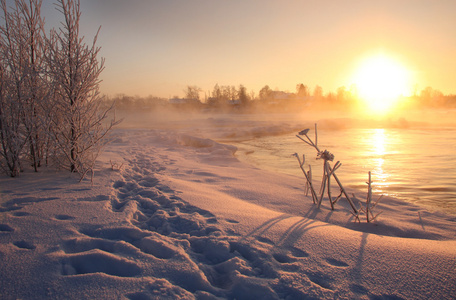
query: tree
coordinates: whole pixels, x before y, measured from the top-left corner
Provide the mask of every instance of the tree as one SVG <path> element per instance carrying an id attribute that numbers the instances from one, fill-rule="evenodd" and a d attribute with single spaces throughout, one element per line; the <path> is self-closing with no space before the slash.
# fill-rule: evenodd
<path id="1" fill-rule="evenodd" d="M 200 100 L 200 96 L 199 95 L 202 90 L 202 89 L 196 86 L 186 86 L 188 87 L 184 90 L 185 96 L 186 99 L 197 100 L 199 101 Z"/>
<path id="2" fill-rule="evenodd" d="M 337 89 L 337 96 L 336 96 L 339 103 L 343 102 L 347 100 L 348 100 L 349 96 L 349 92 L 347 90 L 345 86 L 342 86 Z"/>
<path id="3" fill-rule="evenodd" d="M 237 100 L 238 95 L 238 91 L 237 91 L 235 86 L 230 86 L 230 100 L 234 101 Z"/>
<path id="4" fill-rule="evenodd" d="M 21 112 L 20 103 L 16 103 L 10 92 L 15 88 L 12 84 L 11 75 L 7 68 L 6 56 L 4 54 L 5 49 L 3 39 L 1 44 L 0 67 L 0 130 L 1 148 L 0 152 L 2 160 L 0 161 L 2 166 L 10 177 L 14 177 L 19 176 L 21 169 L 21 155 L 26 142 L 25 135 L 21 127 Z M 3 166 L 3 163 L 7 165 Z"/>
<path id="5" fill-rule="evenodd" d="M 309 96 L 309 91 L 307 86 L 301 83 L 296 86 L 297 96 L 301 98 L 304 98 Z"/>
<path id="6" fill-rule="evenodd" d="M 250 95 L 250 99 L 253 100 L 255 99 L 255 92 L 252 90 L 251 89 Z"/>
<path id="7" fill-rule="evenodd" d="M 80 11 L 80 0 L 57 0 L 57 8 L 65 18 L 59 31 L 53 30 L 47 43 L 48 53 L 47 58 L 50 79 L 55 97 L 52 113 L 54 128 L 53 135 L 63 156 L 63 165 L 68 166 L 71 172 L 78 172 L 81 176 L 81 180 L 89 171 L 93 172 L 94 163 L 104 143 L 104 137 L 117 122 L 113 120 L 104 127 L 103 123 L 112 107 L 106 110 L 101 110 L 101 99 L 99 95 L 99 77 L 104 68 L 104 59 L 98 60 L 98 56 L 100 49 L 96 44 L 98 32 L 95 36 L 91 46 L 86 45 L 79 33 Z"/>
<path id="8" fill-rule="evenodd" d="M 238 99 L 239 99 L 241 104 L 244 105 L 246 105 L 248 103 L 249 99 L 249 97 L 247 93 L 247 89 L 242 85 L 240 85 L 239 88 L 238 95 Z"/>
<path id="9" fill-rule="evenodd" d="M 42 112 L 47 95 L 46 85 L 44 79 L 45 60 L 44 55 L 45 48 L 43 27 L 44 23 L 40 13 L 41 5 L 41 0 L 30 0 L 28 5 L 24 0 L 16 0 L 11 12 L 7 8 L 6 1 L 2 0 L 1 5 L 5 24 L 1 28 L 2 84 L 1 116 L 2 141 L 3 149 L 2 156 L 6 159 L 10 175 L 17 176 L 20 168 L 20 156 L 23 151 L 17 147 L 29 143 L 29 150 L 28 155 L 35 170 L 41 165 L 45 136 L 46 123 L 47 119 Z"/>
<path id="10" fill-rule="evenodd" d="M 265 85 L 259 92 L 259 96 L 260 100 L 267 100 L 271 98 L 273 93 L 273 92 L 268 85 Z"/>
<path id="11" fill-rule="evenodd" d="M 212 98 L 216 99 L 216 101 L 219 101 L 222 97 L 222 93 L 220 88 L 218 84 L 217 83 L 214 87 L 212 94 Z"/>
<path id="12" fill-rule="evenodd" d="M 44 157 L 47 164 L 49 158 L 55 159 L 59 164 L 67 166 L 73 172 L 78 172 L 83 179 L 86 173 L 93 170 L 95 160 L 105 141 L 105 136 L 117 122 L 113 119 L 109 124 L 103 125 L 111 108 L 101 109 L 104 104 L 99 96 L 98 88 L 100 80 L 98 79 L 103 69 L 104 60 L 97 59 L 100 48 L 95 46 L 98 32 L 89 48 L 79 36 L 80 5 L 78 0 L 58 0 L 57 8 L 64 16 L 63 28 L 51 31 L 48 39 L 44 33 L 44 22 L 40 14 L 42 0 L 15 0 L 10 12 L 5 0 L 1 0 L 0 4 L 4 21 L 0 29 L 0 165 L 6 169 L 8 174 L 13 177 L 19 175 L 24 160 L 28 160 L 37 172 Z"/>
<path id="13" fill-rule="evenodd" d="M 221 88 L 222 94 L 221 102 L 225 102 L 231 99 L 231 87 L 229 86 L 222 86 Z"/>
<path id="14" fill-rule="evenodd" d="M 44 145 L 46 135 L 45 131 L 49 123 L 49 119 L 44 117 L 42 111 L 49 93 L 48 92 L 46 83 L 44 78 L 45 64 L 44 22 L 41 16 L 41 10 L 42 0 L 30 0 L 28 6 L 24 0 L 17 1 L 18 12 L 22 18 L 25 28 L 21 32 L 23 33 L 21 39 L 26 46 L 24 60 L 25 68 L 27 75 L 25 82 L 25 86 L 27 90 L 24 117 L 24 124 L 27 131 L 30 153 L 30 157 L 35 173 L 41 165 L 41 160 L 43 159 Z"/>
<path id="15" fill-rule="evenodd" d="M 319 99 L 323 98 L 323 90 L 321 86 L 317 85 L 316 85 L 313 92 L 313 95 L 315 99 Z"/>

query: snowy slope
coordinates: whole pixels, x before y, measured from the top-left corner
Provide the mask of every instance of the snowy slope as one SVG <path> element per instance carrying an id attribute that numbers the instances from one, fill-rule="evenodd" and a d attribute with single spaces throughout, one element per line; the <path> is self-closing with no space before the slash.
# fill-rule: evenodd
<path id="1" fill-rule="evenodd" d="M 233 155 L 235 148 L 204 137 L 214 138 L 215 126 L 184 126 L 172 129 L 116 129 L 114 139 L 101 158 L 93 186 L 87 181 L 80 183 L 67 173 L 48 170 L 39 174 L 25 173 L 18 179 L 0 177 L 0 294 L 2 299 L 313 299 L 450 299 L 456 298 L 456 217 L 427 212 L 416 206 L 389 198 L 384 200 L 379 210 L 384 211 L 375 224 L 355 223 L 343 199 L 333 212 L 325 201 L 320 211 L 314 207 L 310 198 L 303 194 L 303 179 L 264 171 L 239 162 Z M 110 161 L 123 166 L 118 170 L 112 170 Z"/>

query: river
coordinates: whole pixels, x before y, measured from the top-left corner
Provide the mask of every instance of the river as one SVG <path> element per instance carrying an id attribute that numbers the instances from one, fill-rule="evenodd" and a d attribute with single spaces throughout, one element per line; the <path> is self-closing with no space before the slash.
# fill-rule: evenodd
<path id="1" fill-rule="evenodd" d="M 336 156 L 332 165 L 338 160 L 343 164 L 337 171 L 338 176 L 344 186 L 367 191 L 368 170 L 372 172 L 373 188 L 374 195 L 388 195 L 426 207 L 431 210 L 437 210 L 456 215 L 456 128 L 432 128 L 418 129 L 396 128 L 372 129 L 348 128 L 338 130 L 318 129 L 318 147 L 322 150 L 327 150 Z M 311 164 L 315 185 L 319 186 L 321 181 L 323 161 L 316 159 L 317 150 L 298 139 L 294 133 L 285 135 L 260 137 L 234 143 L 238 148 L 237 157 L 241 160 L 262 168 L 304 177 L 296 159 L 292 153 L 304 154 L 306 158 L 306 169 Z M 312 127 L 308 134 L 311 139 L 315 140 L 314 131 Z"/>

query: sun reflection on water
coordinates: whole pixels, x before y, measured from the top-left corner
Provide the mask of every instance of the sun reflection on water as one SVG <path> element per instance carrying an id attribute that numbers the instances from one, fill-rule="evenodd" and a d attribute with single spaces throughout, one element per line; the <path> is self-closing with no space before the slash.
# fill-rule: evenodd
<path id="1" fill-rule="evenodd" d="M 373 147 L 374 153 L 378 155 L 384 155 L 386 154 L 385 145 L 385 130 L 383 129 L 374 129 L 373 135 L 371 137 L 371 143 Z"/>
<path id="2" fill-rule="evenodd" d="M 327 149 L 336 156 L 335 161 L 339 161 L 343 164 L 337 171 L 337 175 L 345 188 L 352 188 L 365 193 L 367 189 L 368 172 L 371 171 L 373 184 L 373 200 L 382 195 L 396 197 L 403 200 L 433 207 L 435 209 L 456 214 L 456 174 L 455 170 L 456 160 L 455 150 L 456 144 L 456 129 L 448 128 L 444 130 L 407 128 L 386 128 L 382 129 L 362 128 L 353 128 L 342 130 L 319 130 L 319 138 L 321 149 Z M 246 161 L 260 167 L 265 168 L 269 166 L 272 170 L 286 173 L 296 176 L 303 177 L 301 169 L 297 168 L 296 161 L 290 154 L 295 152 L 306 154 L 306 165 L 311 165 L 315 184 L 319 186 L 322 176 L 322 160 L 315 160 L 315 150 L 305 145 L 292 134 L 283 136 L 254 139 L 239 144 L 240 149 L 237 153 L 248 153 Z"/>
<path id="3" fill-rule="evenodd" d="M 372 148 L 371 149 L 372 153 L 377 157 L 372 160 L 374 161 L 372 173 L 374 182 L 373 187 L 375 192 L 383 193 L 388 186 L 387 181 L 389 174 L 384 171 L 383 165 L 385 161 L 383 157 L 387 154 L 386 146 L 387 142 L 387 138 L 384 129 L 374 129 L 373 134 L 369 136 L 371 140 L 369 142 Z"/>

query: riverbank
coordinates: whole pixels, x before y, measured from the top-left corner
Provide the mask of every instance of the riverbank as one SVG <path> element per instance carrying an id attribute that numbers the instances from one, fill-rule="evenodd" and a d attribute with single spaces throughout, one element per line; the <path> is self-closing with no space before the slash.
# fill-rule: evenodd
<path id="1" fill-rule="evenodd" d="M 99 162 L 93 187 L 88 180 L 78 184 L 76 178 L 66 173 L 48 170 L 38 174 L 26 173 L 16 179 L 1 177 L 0 262 L 0 292 L 5 299 L 79 299 L 83 298 L 172 299 L 250 299 L 254 298 L 269 299 L 354 299 L 450 299 L 456 296 L 456 277 L 454 273 L 454 258 L 456 254 L 455 217 L 428 212 L 415 205 L 386 197 L 377 209 L 383 212 L 376 223 L 355 223 L 346 202 L 342 198 L 333 212 L 324 200 L 321 209 L 315 208 L 310 197 L 305 197 L 303 178 L 259 169 L 241 162 L 234 157 L 235 148 L 208 138 L 223 133 L 223 127 L 209 126 L 211 132 L 195 122 L 191 127 L 166 129 L 120 128 L 113 132 L 113 141 L 106 149 Z M 227 120 L 211 119 L 211 124 L 227 124 Z M 249 127 L 265 127 L 253 122 Z"/>

